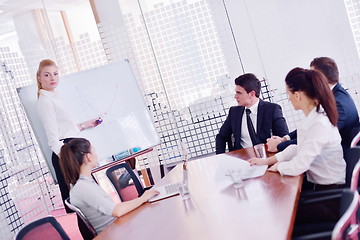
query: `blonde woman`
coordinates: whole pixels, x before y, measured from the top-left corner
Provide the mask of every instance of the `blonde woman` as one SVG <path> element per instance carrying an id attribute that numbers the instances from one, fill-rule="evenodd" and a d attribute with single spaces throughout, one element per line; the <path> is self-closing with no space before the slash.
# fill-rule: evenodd
<path id="1" fill-rule="evenodd" d="M 46 133 L 48 143 L 53 152 L 52 158 L 52 162 L 56 175 L 63 201 L 69 197 L 69 190 L 65 182 L 60 169 L 58 156 L 61 148 L 64 142 L 68 142 L 70 139 L 78 136 L 80 131 L 99 125 L 103 121 L 100 119 L 93 119 L 78 124 L 74 123 L 66 108 L 58 98 L 56 93 L 56 89 L 59 83 L 59 75 L 58 68 L 54 61 L 46 59 L 40 62 L 36 75 L 38 88 L 38 100 L 37 104 L 38 112 Z M 72 211 L 65 206 L 67 213 Z"/>

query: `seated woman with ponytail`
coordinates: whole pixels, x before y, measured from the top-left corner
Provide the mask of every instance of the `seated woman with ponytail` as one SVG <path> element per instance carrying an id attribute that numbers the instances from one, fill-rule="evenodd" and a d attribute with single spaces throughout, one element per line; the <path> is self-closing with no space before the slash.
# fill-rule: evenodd
<path id="1" fill-rule="evenodd" d="M 296 176 L 306 172 L 307 180 L 314 184 L 313 190 L 318 190 L 336 188 L 342 187 L 345 182 L 345 170 L 346 164 L 343 158 L 341 143 L 341 138 L 337 127 L 337 112 L 335 100 L 324 75 L 318 71 L 299 68 L 295 68 L 288 73 L 285 79 L 288 97 L 293 106 L 297 110 L 303 110 L 305 117 L 298 128 L 298 145 L 291 145 L 282 152 L 266 159 L 253 158 L 248 160 L 252 165 L 272 165 L 268 171 L 277 171 L 282 175 Z"/>
<path id="2" fill-rule="evenodd" d="M 152 197 L 159 193 L 155 190 L 151 189 L 147 191 L 139 198 L 126 202 L 114 203 L 110 197 L 93 179 L 91 175 L 91 171 L 97 164 L 97 156 L 95 150 L 91 145 L 89 141 L 83 138 L 75 138 L 69 142 L 63 145 L 60 152 L 60 166 L 67 184 L 71 186 L 70 193 L 71 204 L 79 208 L 84 214 L 99 234 L 107 225 L 113 222 L 117 218 L 133 210 L 149 200 Z"/>
<path id="3" fill-rule="evenodd" d="M 307 70 L 300 68 L 295 68 L 288 73 L 285 79 L 288 97 L 294 108 L 303 112 L 305 117 L 298 127 L 298 144 L 288 146 L 284 151 L 266 159 L 254 158 L 248 160 L 251 165 L 273 165 L 267 170 L 277 172 L 283 175 L 295 176 L 306 172 L 308 182 L 304 181 L 302 188 L 308 190 L 309 181 L 312 186 L 312 190 L 320 190 L 338 188 L 343 187 L 345 182 L 345 172 L 346 164 L 343 158 L 341 139 L 337 126 L 337 115 L 336 102 L 325 77 L 321 72 L 314 70 Z M 296 214 L 294 236 L 303 231 L 301 227 L 304 224 L 319 222 L 337 221 L 339 217 L 339 200 L 333 200 L 325 203 L 305 205 L 299 204 Z"/>

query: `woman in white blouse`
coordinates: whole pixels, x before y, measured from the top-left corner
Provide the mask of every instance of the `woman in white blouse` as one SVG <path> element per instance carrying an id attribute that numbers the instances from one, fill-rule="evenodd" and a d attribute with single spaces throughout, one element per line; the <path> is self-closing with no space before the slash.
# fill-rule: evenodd
<path id="1" fill-rule="evenodd" d="M 303 111 L 305 118 L 300 124 L 298 128 L 298 144 L 289 146 L 284 151 L 266 159 L 254 158 L 247 160 L 253 165 L 272 165 L 268 171 L 277 171 L 283 175 L 295 176 L 306 172 L 307 180 L 314 184 L 314 190 L 318 190 L 342 187 L 345 182 L 345 170 L 346 164 L 343 158 L 340 135 L 336 126 L 338 117 L 337 116 L 336 103 L 332 93 L 323 74 L 314 70 L 307 70 L 300 68 L 295 68 L 288 73 L 285 79 L 286 85 L 286 90 L 290 101 L 295 109 Z"/>
<path id="2" fill-rule="evenodd" d="M 69 197 L 69 190 L 64 180 L 63 174 L 60 169 L 58 156 L 63 143 L 68 141 L 78 136 L 80 131 L 99 125 L 102 121 L 100 118 L 91 120 L 77 124 L 73 122 L 66 108 L 58 98 L 55 90 L 59 82 L 58 68 L 54 61 L 46 59 L 40 62 L 36 75 L 38 87 L 38 100 L 37 104 L 38 112 L 46 133 L 49 145 L 53 151 L 52 162 L 56 175 L 63 201 Z M 72 211 L 66 207 L 66 208 L 67 213 Z"/>

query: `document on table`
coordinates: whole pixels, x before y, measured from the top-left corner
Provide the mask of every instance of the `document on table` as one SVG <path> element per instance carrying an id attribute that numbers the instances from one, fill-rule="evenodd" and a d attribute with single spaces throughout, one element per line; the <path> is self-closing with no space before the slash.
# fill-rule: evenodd
<path id="1" fill-rule="evenodd" d="M 259 177 L 264 175 L 266 171 L 268 166 L 266 165 L 256 165 L 250 166 L 250 163 L 241 159 L 227 155 L 224 155 L 223 158 L 219 159 L 219 163 L 217 171 L 215 176 L 218 181 L 231 182 L 230 176 L 229 175 L 229 171 L 232 170 L 236 170 L 241 169 L 242 175 L 243 180 Z"/>

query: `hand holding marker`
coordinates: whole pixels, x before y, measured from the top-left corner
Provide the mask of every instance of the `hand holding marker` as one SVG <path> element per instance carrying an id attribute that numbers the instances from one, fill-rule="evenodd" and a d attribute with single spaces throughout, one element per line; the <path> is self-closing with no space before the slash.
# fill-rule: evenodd
<path id="1" fill-rule="evenodd" d="M 104 120 L 100 117 L 95 121 L 96 125 L 97 125 L 101 124 L 103 121 Z"/>
<path id="2" fill-rule="evenodd" d="M 95 120 L 94 124 L 95 122 L 94 127 L 95 127 L 101 124 L 102 122 L 103 124 L 103 116 L 104 116 L 107 114 L 105 113 L 101 115 L 96 119 Z"/>
<path id="3" fill-rule="evenodd" d="M 101 114 L 95 122 L 96 126 L 102 123 L 103 123 L 104 119 L 103 121 L 103 117 L 108 113 L 106 112 L 102 114 Z"/>
<path id="4" fill-rule="evenodd" d="M 89 120 L 85 122 L 78 124 L 78 126 L 81 132 L 82 131 L 86 129 L 95 127 L 101 124 L 103 121 L 102 117 L 100 117 L 98 118 Z"/>
<path id="5" fill-rule="evenodd" d="M 92 127 L 95 127 L 101 124 L 102 122 L 103 124 L 103 118 L 101 116 L 95 119 L 89 120 L 92 121 Z"/>

